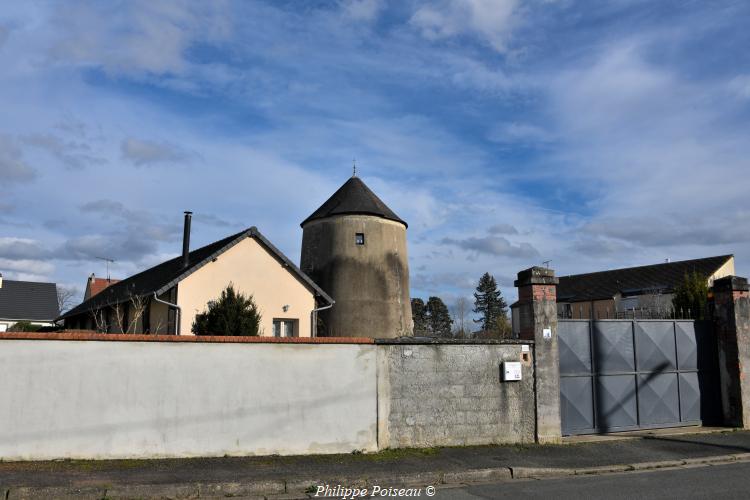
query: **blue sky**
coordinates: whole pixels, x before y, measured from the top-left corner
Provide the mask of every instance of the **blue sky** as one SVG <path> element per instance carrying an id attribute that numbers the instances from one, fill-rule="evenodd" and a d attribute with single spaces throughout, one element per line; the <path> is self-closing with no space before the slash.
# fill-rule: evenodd
<path id="1" fill-rule="evenodd" d="M 197 247 L 254 224 L 296 262 L 299 258 L 302 221 L 351 175 L 352 158 L 356 158 L 359 174 L 407 223 L 413 296 L 439 295 L 449 302 L 470 294 L 483 271 L 494 273 L 510 301 L 516 296 L 511 281 L 519 270 L 547 261 L 560 275 L 730 253 L 736 254 L 738 275 L 750 275 L 750 34 L 750 2 L 657 1 L 475 0 L 399 1 L 266 1 L 249 2 L 14 2 L 0 6 L 0 271 L 8 278 L 52 281 L 82 290 L 88 273 L 105 274 L 99 255 L 114 258 L 113 277 L 123 277 L 180 253 L 182 210 L 194 210 L 193 243 Z"/>

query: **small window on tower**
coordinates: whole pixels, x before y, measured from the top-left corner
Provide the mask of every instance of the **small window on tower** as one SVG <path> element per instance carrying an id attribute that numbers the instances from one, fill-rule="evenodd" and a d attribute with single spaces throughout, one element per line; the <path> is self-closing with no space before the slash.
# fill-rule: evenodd
<path id="1" fill-rule="evenodd" d="M 356 245 L 363 245 L 365 244 L 365 240 L 364 233 L 356 233 L 356 235 L 355 239 Z"/>

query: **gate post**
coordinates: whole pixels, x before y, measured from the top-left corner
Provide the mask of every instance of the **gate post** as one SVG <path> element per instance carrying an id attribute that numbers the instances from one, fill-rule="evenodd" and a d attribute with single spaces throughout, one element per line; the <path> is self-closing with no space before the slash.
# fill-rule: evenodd
<path id="1" fill-rule="evenodd" d="M 554 270 L 540 267 L 533 267 L 518 273 L 517 279 L 514 284 L 518 289 L 518 307 L 520 334 L 521 339 L 534 341 L 536 424 L 536 440 L 540 443 L 553 443 L 561 441 L 560 388 L 559 358 L 557 332 L 557 320 L 556 287 L 559 281 L 554 275 Z"/>
<path id="2" fill-rule="evenodd" d="M 750 429 L 750 288 L 746 277 L 729 276 L 715 280 L 713 284 L 714 302 L 714 317 L 719 359 L 719 375 L 721 390 L 722 413 L 725 424 Z"/>

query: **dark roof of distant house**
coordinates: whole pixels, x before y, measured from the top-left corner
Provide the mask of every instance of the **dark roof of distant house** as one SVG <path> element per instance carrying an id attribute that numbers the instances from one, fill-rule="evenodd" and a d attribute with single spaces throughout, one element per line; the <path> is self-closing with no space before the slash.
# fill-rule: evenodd
<path id="1" fill-rule="evenodd" d="M 314 212 L 302 222 L 301 227 L 312 220 L 339 215 L 350 215 L 354 214 L 373 215 L 401 223 L 408 227 L 407 223 L 397 216 L 359 177 L 353 176 L 348 180 L 325 202 Z"/>
<path id="2" fill-rule="evenodd" d="M 119 279 L 101 278 L 94 277 L 89 279 L 87 283 L 87 288 L 85 292 L 85 297 L 89 298 L 94 296 L 101 292 L 110 286 L 120 281 Z"/>
<path id="3" fill-rule="evenodd" d="M 20 320 L 52 322 L 59 314 L 56 283 L 48 283 L 19 281 L 3 279 L 0 289 L 0 319 L 13 320 Z"/>
<path id="4" fill-rule="evenodd" d="M 329 303 L 333 303 L 333 299 L 328 295 L 279 250 L 266 239 L 254 226 L 248 229 L 190 252 L 188 266 L 184 268 L 182 256 L 179 256 L 111 285 L 102 292 L 65 313 L 60 319 L 66 318 L 90 311 L 105 306 L 129 301 L 133 296 L 148 296 L 154 293 L 160 295 L 172 288 L 176 284 L 238 243 L 246 237 L 254 238 L 305 284 L 319 296 Z"/>
<path id="5" fill-rule="evenodd" d="M 557 289 L 557 297 L 559 302 L 575 302 L 613 298 L 617 293 L 632 294 L 646 293 L 650 290 L 658 290 L 662 292 L 670 292 L 683 280 L 685 275 L 695 271 L 707 278 L 712 275 L 734 256 L 732 254 L 712 257 L 657 264 L 560 277 Z"/>

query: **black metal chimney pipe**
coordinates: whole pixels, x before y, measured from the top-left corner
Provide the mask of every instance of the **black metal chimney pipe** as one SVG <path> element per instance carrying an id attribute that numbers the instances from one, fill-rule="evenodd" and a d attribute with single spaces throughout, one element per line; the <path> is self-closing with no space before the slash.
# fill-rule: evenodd
<path id="1" fill-rule="evenodd" d="M 188 211 L 185 211 L 184 224 L 183 247 L 183 267 L 189 267 L 189 254 L 190 240 L 191 224 L 192 212 Z"/>

